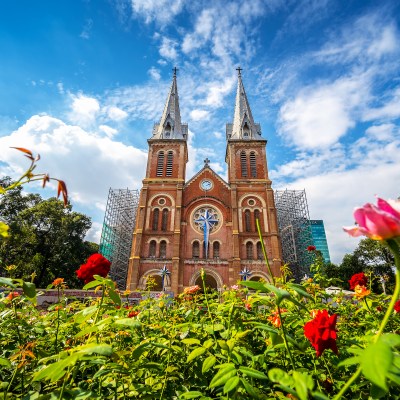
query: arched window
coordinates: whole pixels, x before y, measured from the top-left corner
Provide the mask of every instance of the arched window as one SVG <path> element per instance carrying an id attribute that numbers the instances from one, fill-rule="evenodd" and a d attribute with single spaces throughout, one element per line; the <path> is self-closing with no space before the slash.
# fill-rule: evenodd
<path id="1" fill-rule="evenodd" d="M 159 220 L 159 210 L 157 207 L 153 212 L 152 228 L 155 232 L 156 231 L 158 230 Z"/>
<path id="2" fill-rule="evenodd" d="M 251 152 L 250 155 L 250 165 L 251 177 L 256 178 L 257 176 L 256 159 L 256 154 L 255 152 Z"/>
<path id="3" fill-rule="evenodd" d="M 167 242 L 164 240 L 163 239 L 160 243 L 159 253 L 159 257 L 162 258 L 166 258 Z"/>
<path id="4" fill-rule="evenodd" d="M 240 155 L 241 163 L 241 167 L 242 177 L 246 177 L 248 176 L 247 161 L 247 156 L 245 152 L 246 151 L 242 151 Z"/>
<path id="5" fill-rule="evenodd" d="M 168 219 L 168 209 L 164 209 L 162 212 L 162 217 L 161 230 L 163 231 L 167 231 Z"/>
<path id="6" fill-rule="evenodd" d="M 210 257 L 210 244 L 208 241 L 208 245 L 207 252 L 209 254 L 206 254 L 206 243 L 207 242 L 203 241 L 203 259 L 206 259 Z"/>
<path id="7" fill-rule="evenodd" d="M 154 240 L 150 241 L 149 248 L 149 257 L 155 257 L 156 255 L 156 242 L 157 241 Z"/>
<path id="8" fill-rule="evenodd" d="M 257 231 L 257 227 L 256 220 L 258 220 L 260 228 L 261 228 L 260 211 L 258 210 L 254 210 L 254 227 L 255 231 Z"/>
<path id="9" fill-rule="evenodd" d="M 252 260 L 253 258 L 253 243 L 251 242 L 247 242 L 246 245 L 246 257 L 248 260 Z"/>
<path id="10" fill-rule="evenodd" d="M 161 150 L 158 154 L 157 165 L 156 176 L 163 176 L 164 168 L 164 152 L 162 151 Z"/>
<path id="11" fill-rule="evenodd" d="M 198 241 L 194 241 L 192 245 L 192 258 L 199 258 L 200 254 L 200 245 Z"/>
<path id="12" fill-rule="evenodd" d="M 220 256 L 220 243 L 216 241 L 213 244 L 213 257 L 215 258 L 219 258 Z"/>
<path id="13" fill-rule="evenodd" d="M 245 210 L 244 216 L 245 222 L 245 230 L 246 232 L 250 232 L 251 230 L 251 217 L 250 210 Z"/>
<path id="14" fill-rule="evenodd" d="M 257 242 L 256 248 L 257 254 L 257 258 L 258 260 L 262 260 L 264 257 L 263 255 L 261 242 Z"/>
<path id="15" fill-rule="evenodd" d="M 167 156 L 166 176 L 168 177 L 172 176 L 173 168 L 173 151 L 168 151 Z"/>
<path id="16" fill-rule="evenodd" d="M 243 127 L 243 137 L 244 139 L 248 139 L 250 136 L 250 130 L 247 122 L 246 121 Z"/>

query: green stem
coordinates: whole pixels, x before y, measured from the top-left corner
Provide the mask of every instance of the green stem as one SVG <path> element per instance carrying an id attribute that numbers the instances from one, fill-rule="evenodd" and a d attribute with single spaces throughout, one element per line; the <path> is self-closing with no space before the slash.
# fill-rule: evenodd
<path id="1" fill-rule="evenodd" d="M 69 377 L 70 372 L 70 368 L 68 368 L 67 372 L 63 381 L 63 383 L 60 394 L 58 400 L 61 400 L 63 398 L 63 394 L 64 392 L 67 379 L 68 375 Z"/>
<path id="2" fill-rule="evenodd" d="M 282 333 L 283 333 L 284 344 L 289 356 L 289 357 L 293 370 L 295 370 L 295 366 L 293 358 L 290 350 L 288 344 L 286 336 L 286 332 L 284 324 L 282 319 L 280 307 L 278 305 L 277 307 L 278 313 L 280 322 L 281 322 Z"/>
<path id="3" fill-rule="evenodd" d="M 98 320 L 100 311 L 101 310 L 104 299 L 105 291 L 105 286 L 103 283 L 102 288 L 102 294 L 99 306 L 96 312 L 95 318 L 93 324 L 93 326 L 95 326 Z M 92 332 L 89 335 L 88 339 L 90 339 Z M 97 339 L 97 334 L 96 337 Z M 98 342 L 98 339 L 97 340 Z"/>
<path id="4" fill-rule="evenodd" d="M 395 239 L 388 239 L 386 242 L 394 257 L 396 268 L 395 275 L 395 279 L 396 283 L 394 292 L 390 303 L 381 324 L 377 334 L 373 339 L 373 343 L 376 343 L 382 334 L 392 314 L 395 304 L 399 297 L 400 293 L 400 256 L 399 247 Z M 359 367 L 352 377 L 348 380 L 339 393 L 335 396 L 333 400 L 337 400 L 341 399 L 344 394 L 355 380 L 357 379 L 361 372 L 361 367 Z"/>
<path id="5" fill-rule="evenodd" d="M 209 305 L 207 293 L 204 276 L 205 274 L 205 272 L 203 271 L 201 271 L 201 277 L 203 285 L 204 295 L 207 307 L 208 313 L 212 323 L 212 328 L 214 331 L 214 320 L 211 313 Z"/>
<path id="6" fill-rule="evenodd" d="M 167 372 L 165 372 L 165 374 L 162 389 L 159 400 L 163 399 L 163 394 L 166 386 L 167 378 Z M 170 362 L 171 348 L 171 338 L 170 336 L 169 345 L 168 354 L 167 365 L 165 370 L 167 370 L 169 366 Z"/>
<path id="7" fill-rule="evenodd" d="M 275 283 L 275 278 L 273 274 L 269 263 L 268 258 L 265 247 L 262 235 L 260 226 L 259 221 L 260 220 L 256 219 L 256 224 L 257 230 L 259 237 L 263 254 L 268 271 L 272 280 L 273 285 L 275 286 L 276 282 Z"/>
<path id="8" fill-rule="evenodd" d="M 18 368 L 17 366 L 14 371 L 10 382 L 4 394 L 4 400 L 6 400 L 8 393 L 11 388 L 13 382 L 15 378 Z"/>

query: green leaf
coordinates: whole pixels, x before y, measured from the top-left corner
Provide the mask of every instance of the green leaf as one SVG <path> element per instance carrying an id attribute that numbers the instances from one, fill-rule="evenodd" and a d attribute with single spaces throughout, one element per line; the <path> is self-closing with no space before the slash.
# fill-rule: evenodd
<path id="1" fill-rule="evenodd" d="M 193 344 L 200 345 L 200 340 L 193 338 L 186 338 L 188 339 L 183 339 L 182 342 L 183 343 L 187 345 L 191 345 Z"/>
<path id="2" fill-rule="evenodd" d="M 293 377 L 295 389 L 300 399 L 301 400 L 308 400 L 308 389 L 312 390 L 314 385 L 314 383 L 312 379 L 309 375 L 301 373 L 297 371 L 293 371 Z"/>
<path id="3" fill-rule="evenodd" d="M 2 285 L 8 286 L 12 288 L 16 288 L 16 285 L 13 284 L 13 280 L 9 278 L 1 277 L 0 278 L 0 286 L 4 286 Z"/>
<path id="4" fill-rule="evenodd" d="M 54 382 L 62 378 L 66 374 L 65 368 L 75 363 L 78 358 L 78 354 L 73 354 L 64 359 L 56 362 L 42 369 L 37 373 L 33 377 L 33 381 L 37 381 L 45 379 L 46 380 L 50 380 Z"/>
<path id="5" fill-rule="evenodd" d="M 82 354 L 91 354 L 95 353 L 106 356 L 111 356 L 113 352 L 111 346 L 107 344 L 101 343 L 100 344 L 94 343 L 90 343 L 80 346 L 79 346 L 74 349 L 77 353 Z"/>
<path id="6" fill-rule="evenodd" d="M 381 336 L 380 340 L 387 344 L 391 347 L 396 347 L 400 345 L 400 335 L 393 333 L 386 333 Z"/>
<path id="7" fill-rule="evenodd" d="M 1 237 L 5 238 L 9 236 L 8 230 L 9 232 L 9 226 L 3 222 L 1 220 L 0 223 L 0 237 Z"/>
<path id="8" fill-rule="evenodd" d="M 242 384 L 248 395 L 249 394 L 252 398 L 256 399 L 259 399 L 259 393 L 249 382 L 242 378 L 240 378 L 240 381 Z"/>
<path id="9" fill-rule="evenodd" d="M 135 348 L 131 354 L 132 358 L 139 358 L 144 351 L 152 345 L 149 343 L 142 343 Z"/>
<path id="10" fill-rule="evenodd" d="M 240 284 L 254 290 L 264 292 L 264 293 L 269 292 L 269 291 L 265 285 L 261 282 L 253 281 L 241 281 Z"/>
<path id="11" fill-rule="evenodd" d="M 248 367 L 243 366 L 239 367 L 239 369 L 242 373 L 250 377 L 258 379 L 268 379 L 268 377 L 262 372 Z"/>
<path id="12" fill-rule="evenodd" d="M 1 357 L 0 358 L 0 366 L 4 366 L 8 368 L 11 368 L 11 363 L 8 359 Z"/>
<path id="13" fill-rule="evenodd" d="M 83 290 L 86 290 L 90 289 L 94 287 L 101 286 L 103 282 L 101 282 L 95 279 L 95 280 L 92 281 L 86 284 L 83 288 Z"/>
<path id="14" fill-rule="evenodd" d="M 216 361 L 216 357 L 214 355 L 210 355 L 210 356 L 206 358 L 203 362 L 202 368 L 202 372 L 203 374 L 212 368 Z"/>
<path id="15" fill-rule="evenodd" d="M 123 319 L 119 319 L 115 320 L 115 324 L 119 325 L 128 326 L 130 327 L 139 328 L 141 325 L 140 321 L 136 320 L 138 319 L 130 318 L 121 318 Z"/>
<path id="16" fill-rule="evenodd" d="M 24 293 L 28 298 L 32 299 L 36 298 L 36 287 L 34 283 L 24 281 L 22 286 L 23 288 Z"/>
<path id="17" fill-rule="evenodd" d="M 225 384 L 223 390 L 223 391 L 225 394 L 232 391 L 233 390 L 237 387 L 240 381 L 239 377 L 238 376 L 234 376 L 230 378 L 229 378 Z"/>
<path id="18" fill-rule="evenodd" d="M 362 359 L 358 356 L 354 356 L 356 357 L 350 357 L 340 362 L 338 365 L 339 368 L 345 366 L 353 365 L 355 364 L 359 364 L 361 360 Z"/>
<path id="19" fill-rule="evenodd" d="M 201 355 L 205 353 L 208 350 L 203 347 L 199 347 L 195 349 L 190 353 L 190 354 L 187 359 L 187 362 L 189 362 Z"/>
<path id="20" fill-rule="evenodd" d="M 121 299 L 119 295 L 115 290 L 110 288 L 108 291 L 109 296 L 114 303 L 118 305 L 121 305 Z"/>
<path id="21" fill-rule="evenodd" d="M 237 372 L 234 365 L 232 364 L 226 364 L 224 368 L 221 368 L 211 381 L 209 387 L 210 388 L 212 388 L 223 385 L 228 381 L 228 379 L 237 374 Z"/>
<path id="22" fill-rule="evenodd" d="M 311 299 L 313 298 L 310 294 L 305 291 L 303 286 L 298 284 L 292 283 L 287 283 L 286 286 L 291 289 L 295 291 L 302 296 L 307 298 Z"/>
<path id="23" fill-rule="evenodd" d="M 190 391 L 188 392 L 182 393 L 179 398 L 182 399 L 192 399 L 197 398 L 203 396 L 202 392 L 196 391 Z"/>
<path id="24" fill-rule="evenodd" d="M 365 377 L 377 386 L 384 390 L 388 390 L 386 382 L 386 377 L 391 366 L 393 361 L 393 354 L 390 346 L 381 340 L 368 346 L 364 351 L 362 355 L 361 365 L 362 371 Z"/>
<path id="25" fill-rule="evenodd" d="M 268 376 L 271 381 L 276 382 L 282 385 L 287 386 L 293 386 L 294 382 L 293 383 L 293 379 L 289 374 L 282 370 L 278 368 L 274 368 L 268 371 Z"/>

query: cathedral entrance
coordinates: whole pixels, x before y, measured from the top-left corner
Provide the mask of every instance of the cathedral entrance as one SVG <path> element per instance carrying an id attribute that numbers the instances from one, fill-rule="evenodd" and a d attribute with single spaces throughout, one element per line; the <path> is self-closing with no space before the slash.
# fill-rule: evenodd
<path id="1" fill-rule="evenodd" d="M 148 276 L 147 279 L 152 278 L 150 279 L 154 280 L 154 286 L 152 286 L 151 290 L 154 291 L 162 291 L 162 277 L 159 275 L 155 274 L 155 275 Z"/>
<path id="2" fill-rule="evenodd" d="M 213 290 L 218 290 L 218 285 L 216 280 L 213 276 L 209 275 L 206 275 L 205 278 L 205 285 L 208 290 L 212 289 Z M 194 285 L 198 285 L 203 291 L 203 283 L 200 275 L 196 280 Z"/>

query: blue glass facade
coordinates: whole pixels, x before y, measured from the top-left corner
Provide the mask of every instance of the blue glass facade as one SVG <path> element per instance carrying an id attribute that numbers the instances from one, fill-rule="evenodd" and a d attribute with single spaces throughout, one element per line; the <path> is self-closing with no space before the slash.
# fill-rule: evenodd
<path id="1" fill-rule="evenodd" d="M 330 256 L 326 237 L 323 220 L 310 220 L 311 228 L 314 244 L 315 245 L 317 250 L 321 251 L 323 258 L 326 263 L 330 263 Z"/>

